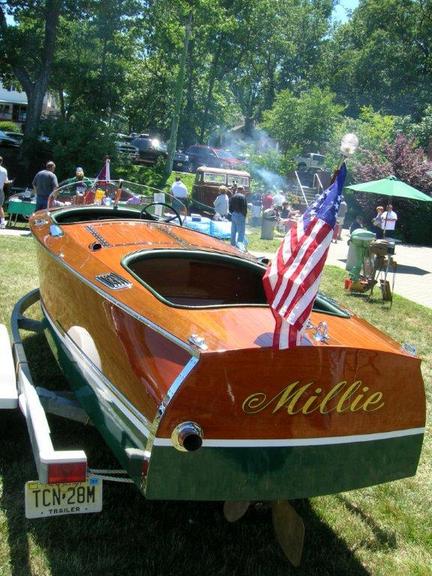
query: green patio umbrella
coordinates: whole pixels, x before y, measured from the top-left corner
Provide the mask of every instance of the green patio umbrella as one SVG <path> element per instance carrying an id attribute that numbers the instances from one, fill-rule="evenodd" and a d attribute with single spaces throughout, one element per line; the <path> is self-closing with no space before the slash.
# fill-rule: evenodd
<path id="1" fill-rule="evenodd" d="M 432 202 L 432 197 L 429 196 L 409 185 L 399 180 L 393 176 L 382 179 L 349 186 L 347 186 L 348 189 L 359 192 L 378 194 L 384 196 L 396 197 L 422 201 Z"/>

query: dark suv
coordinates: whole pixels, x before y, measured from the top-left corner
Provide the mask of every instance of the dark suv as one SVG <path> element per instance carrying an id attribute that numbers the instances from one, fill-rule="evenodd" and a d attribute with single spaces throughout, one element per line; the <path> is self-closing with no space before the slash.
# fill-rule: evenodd
<path id="1" fill-rule="evenodd" d="M 189 147 L 186 152 L 189 157 L 190 168 L 194 173 L 199 166 L 219 167 L 223 167 L 223 163 L 222 159 L 218 155 L 216 149 L 209 146 L 196 144 Z"/>
<path id="2" fill-rule="evenodd" d="M 142 134 L 131 139 L 131 145 L 138 149 L 138 155 L 135 159 L 135 162 L 152 165 L 156 163 L 159 158 L 166 159 L 168 155 L 166 144 L 158 139 L 149 136 L 149 134 Z"/>

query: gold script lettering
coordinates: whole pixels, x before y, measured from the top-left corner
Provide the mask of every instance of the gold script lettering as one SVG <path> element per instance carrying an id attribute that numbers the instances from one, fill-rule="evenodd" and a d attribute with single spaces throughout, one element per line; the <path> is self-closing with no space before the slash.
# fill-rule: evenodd
<path id="1" fill-rule="evenodd" d="M 320 399 L 323 392 L 321 387 L 314 388 L 312 395 L 307 394 L 310 388 L 314 386 L 313 382 L 302 384 L 297 380 L 287 386 L 270 399 L 264 392 L 256 392 L 247 397 L 242 404 L 243 411 L 247 414 L 257 414 L 272 406 L 271 414 L 274 414 L 284 408 L 289 416 L 301 413 L 305 415 L 318 411 L 322 414 L 327 414 L 334 411 L 340 414 L 358 412 L 371 412 L 379 410 L 384 406 L 383 393 L 378 391 L 369 393 L 369 387 L 363 385 L 362 381 L 358 380 L 349 385 L 347 381 L 338 382 Z M 334 400 L 333 406 L 329 406 L 331 400 Z"/>

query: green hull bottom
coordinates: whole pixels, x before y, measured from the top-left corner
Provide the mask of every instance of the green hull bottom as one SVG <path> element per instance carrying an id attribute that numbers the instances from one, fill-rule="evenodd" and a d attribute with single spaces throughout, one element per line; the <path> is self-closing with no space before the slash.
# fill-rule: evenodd
<path id="1" fill-rule="evenodd" d="M 202 448 L 197 452 L 185 453 L 169 447 L 153 447 L 146 494 L 149 499 L 232 500 L 265 500 L 306 498 L 352 490 L 415 475 L 422 445 L 423 434 L 413 436 L 348 444 L 326 445 L 305 447 L 247 448 Z"/>
<path id="2" fill-rule="evenodd" d="M 145 488 L 142 476 L 142 460 L 132 458 L 128 449 L 146 450 L 147 437 L 135 427 L 113 403 L 105 401 L 104 394 L 96 394 L 85 377 L 83 367 L 73 360 L 54 332 L 50 330 L 48 339 L 55 355 L 83 407 L 120 463 L 147 498 L 169 500 L 267 500 L 304 498 L 346 491 L 404 478 L 415 474 L 421 450 L 423 438 L 422 434 L 356 443 L 328 445 L 287 447 L 217 448 L 204 446 L 196 452 L 181 452 L 170 446 L 153 446 Z"/>

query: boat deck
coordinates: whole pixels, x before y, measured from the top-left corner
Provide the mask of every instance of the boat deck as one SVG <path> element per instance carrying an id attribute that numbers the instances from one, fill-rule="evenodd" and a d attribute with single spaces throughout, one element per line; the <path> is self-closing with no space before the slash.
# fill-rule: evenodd
<path id="1" fill-rule="evenodd" d="M 209 302 L 213 307 L 182 307 L 181 298 L 175 304 L 159 297 L 123 264 L 130 255 L 140 255 L 179 251 L 187 255 L 208 253 L 212 257 L 217 254 L 239 263 L 239 271 L 245 262 L 258 267 L 256 259 L 212 237 L 173 225 L 136 220 L 120 220 L 117 219 L 59 224 L 63 234 L 59 236 L 50 236 L 48 220 L 44 225 L 33 226 L 33 232 L 41 244 L 86 282 L 95 286 L 113 300 L 132 311 L 135 316 L 140 316 L 161 327 L 186 344 L 193 333 L 204 339 L 208 351 L 216 351 L 271 347 L 275 319 L 266 303 L 244 303 L 237 305 L 220 305 L 216 302 Z M 384 351 L 400 352 L 400 345 L 356 317 L 348 319 L 313 311 L 311 320 L 314 326 L 325 319 L 329 328 L 329 339 L 322 343 L 309 336 L 309 344 L 316 346 L 345 346 L 370 349 L 377 347 Z M 113 290 L 97 281 L 96 277 L 113 273 L 130 283 L 130 288 Z M 174 278 L 178 267 L 171 265 L 165 276 Z M 210 277 L 201 281 L 214 282 Z"/>

